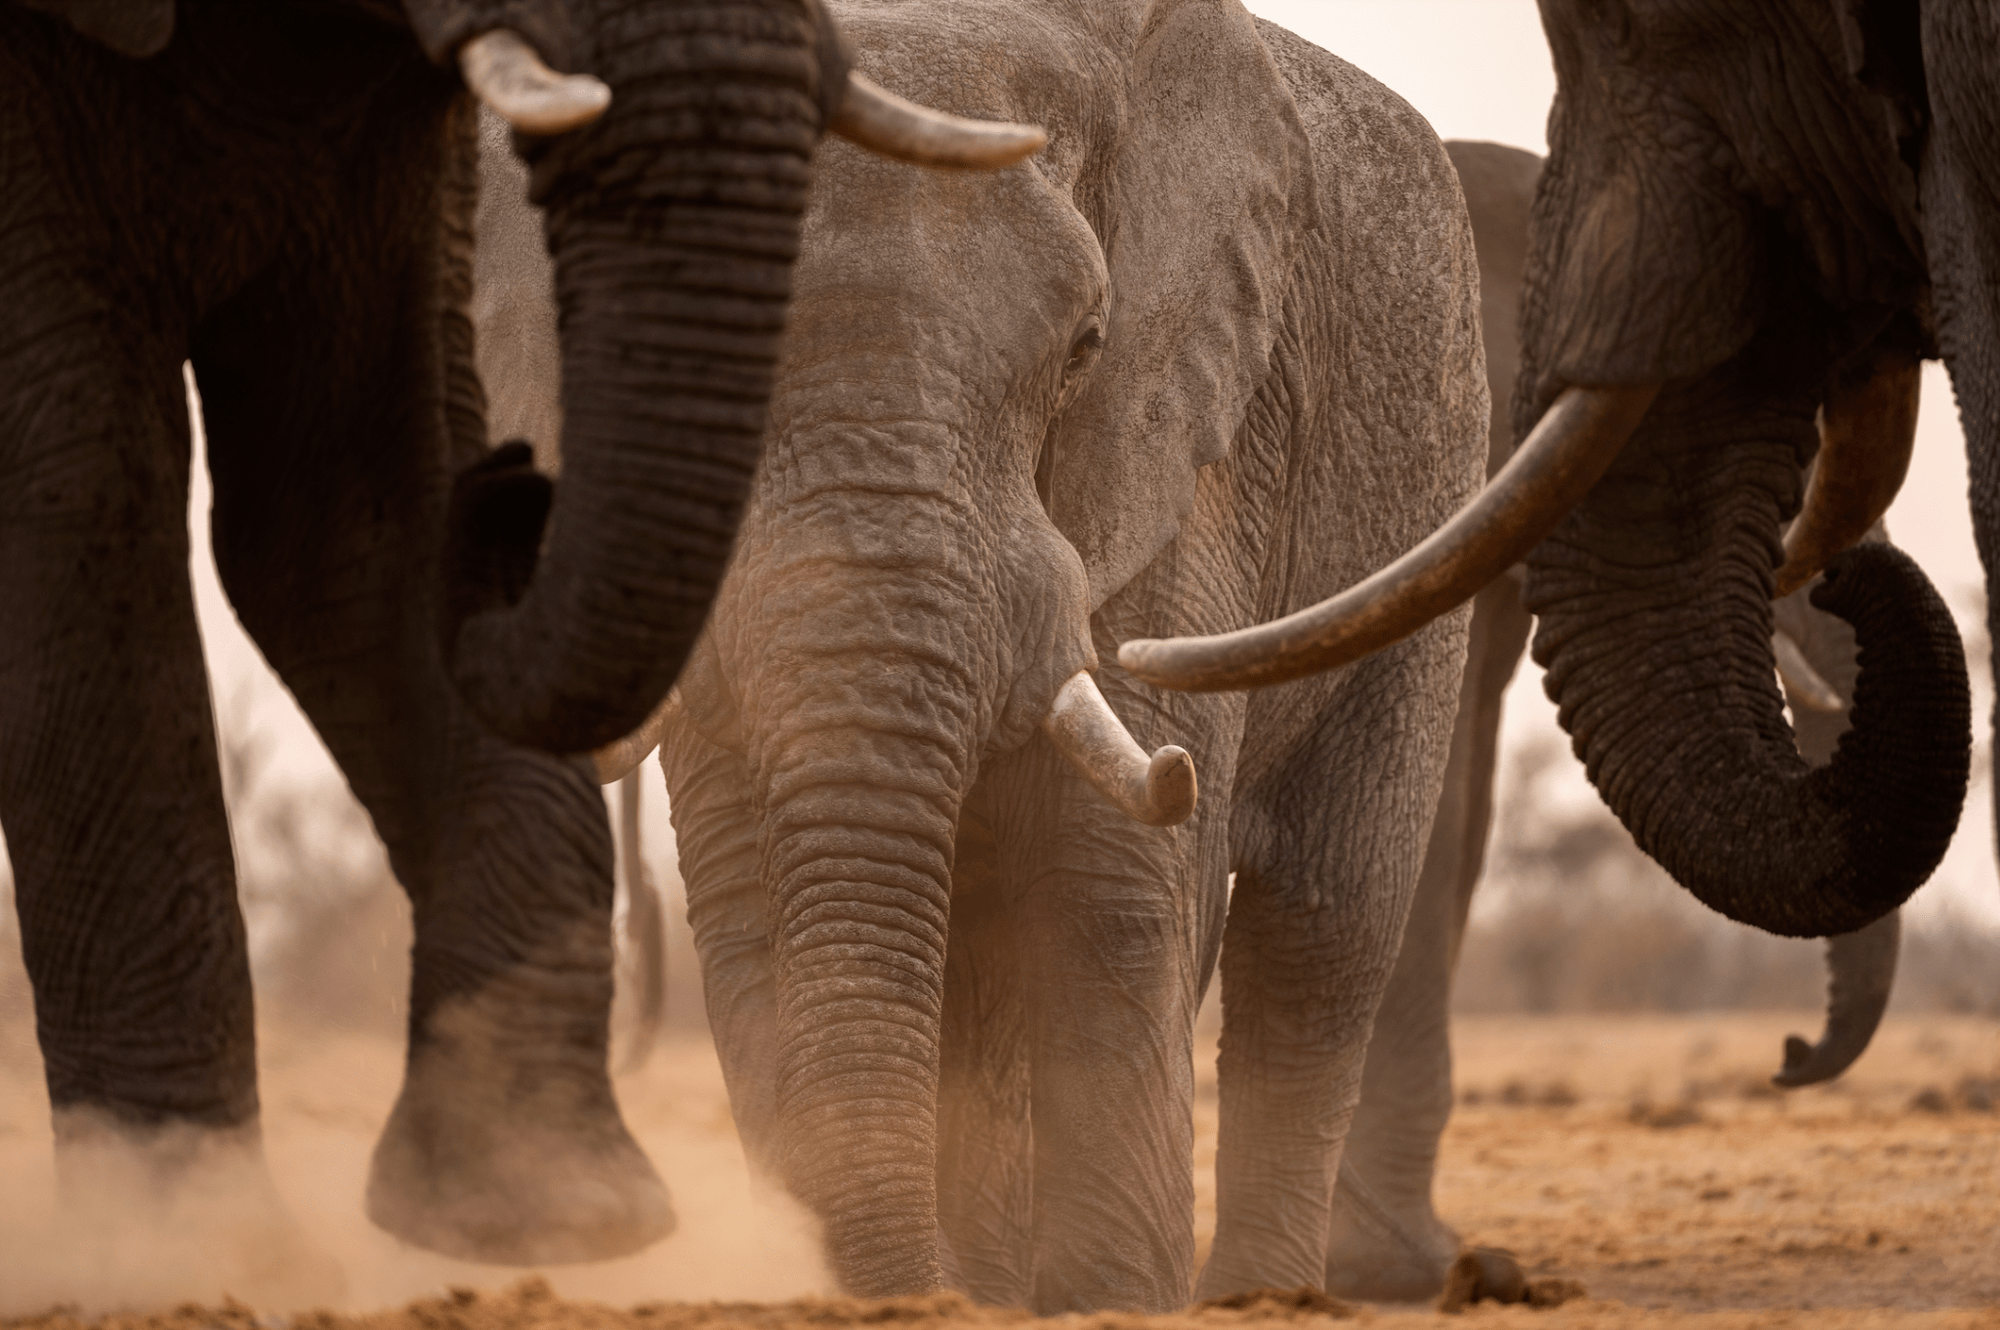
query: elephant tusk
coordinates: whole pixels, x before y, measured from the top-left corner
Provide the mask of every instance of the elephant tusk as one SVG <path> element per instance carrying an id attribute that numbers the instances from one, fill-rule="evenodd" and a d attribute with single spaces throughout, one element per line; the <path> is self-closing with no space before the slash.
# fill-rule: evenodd
<path id="1" fill-rule="evenodd" d="M 839 108 L 828 126 L 833 132 L 883 156 L 921 166 L 973 169 L 997 169 L 1015 164 L 1044 147 L 1048 136 L 1040 127 L 1025 124 L 971 120 L 917 105 L 881 87 L 858 71 L 850 71 Z"/>
<path id="2" fill-rule="evenodd" d="M 1179 746 L 1164 746 L 1148 758 L 1109 705 L 1088 671 L 1080 671 L 1062 686 L 1041 726 L 1059 752 L 1090 784 L 1127 815 L 1144 824 L 1164 827 L 1177 825 L 1191 816 L 1197 801 L 1197 778 L 1191 756 Z"/>
<path id="3" fill-rule="evenodd" d="M 1782 629 L 1774 631 L 1772 640 L 1777 672 L 1792 700 L 1810 710 L 1825 713 L 1837 713 L 1845 710 L 1847 704 L 1836 689 L 1815 669 L 1794 639 Z"/>
<path id="4" fill-rule="evenodd" d="M 612 99 L 609 87 L 597 78 L 580 74 L 562 75 L 550 69 L 528 43 L 512 30 L 497 27 L 467 41 L 459 48 L 458 63 L 465 81 L 479 99 L 519 131 L 535 135 L 556 135 L 587 125 L 602 115 Z"/>
<path id="5" fill-rule="evenodd" d="M 666 726 L 679 707 L 679 691 L 672 689 L 661 703 L 635 731 L 621 739 L 593 751 L 592 758 L 601 786 L 616 783 L 640 765 L 659 744 Z"/>
<path id="6" fill-rule="evenodd" d="M 1774 599 L 1793 592 L 1817 575 L 1831 558 L 1859 541 L 1887 511 L 1905 479 L 1914 447 L 1921 381 L 1921 361 L 1896 355 L 1873 363 L 1869 373 L 1856 379 L 1837 375 L 1822 407 L 1819 421 L 1821 444 L 1800 515 L 1784 537 L 1785 560 L 1777 572 Z"/>
<path id="7" fill-rule="evenodd" d="M 1649 407 L 1660 385 L 1565 388 L 1510 459 L 1469 506 L 1393 564 L 1327 601 L 1272 622 L 1212 637 L 1128 641 L 1119 648 L 1119 664 L 1135 676 L 1160 686 L 1197 691 L 1236 689 L 1278 683 L 1343 665 L 1402 639 L 1470 598 L 1533 549 L 1605 473 Z"/>

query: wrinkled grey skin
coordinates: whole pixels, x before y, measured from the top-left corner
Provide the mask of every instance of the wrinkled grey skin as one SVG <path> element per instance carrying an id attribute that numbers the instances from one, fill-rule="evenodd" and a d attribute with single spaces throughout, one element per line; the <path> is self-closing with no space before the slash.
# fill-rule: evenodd
<path id="1" fill-rule="evenodd" d="M 663 697 L 720 577 L 759 447 L 811 155 L 845 59 L 806 0 L 727 0 L 665 7 L 620 0 L 418 0 L 243 5 L 216 0 L 0 0 L 0 618 L 0 797 L 66 1195 L 123 1164 L 143 1174 L 116 1205 L 166 1204 L 224 1173 L 271 1269 L 303 1257 L 263 1165 L 248 959 L 188 569 L 189 422 L 182 365 L 191 361 L 203 399 L 217 569 L 237 616 L 323 737 L 380 835 L 414 913 L 408 1068 L 370 1173 L 369 1214 L 402 1239 L 464 1258 L 537 1263 L 621 1255 L 672 1228 L 667 1194 L 619 1117 L 606 1070 L 612 850 L 601 797 L 582 751 L 631 727 Z M 469 317 L 475 118 L 452 53 L 494 26 L 514 27 L 554 65 L 601 75 L 614 99 L 590 126 L 530 144 L 563 290 L 567 468 L 562 492 L 487 450 Z"/>
<path id="2" fill-rule="evenodd" d="M 1438 1143 L 1453 1104 L 1448 1030 L 1450 985 L 1474 888 L 1481 877 L 1493 812 L 1493 784 L 1504 695 L 1525 649 L 1533 619 L 1521 605 L 1518 579 L 1510 575 L 1489 585 L 1474 601 L 1467 661 L 1442 795 L 1398 960 L 1375 1024 L 1364 1072 L 1362 1094 L 1343 1158 L 1324 1288 L 1341 1296 L 1396 1302 L 1436 1296 L 1460 1247 L 1459 1237 L 1435 1213 L 1432 1198 Z M 1511 450 L 1510 407 L 1519 354 L 1516 318 L 1531 206 L 1542 163 L 1536 154 L 1496 144 L 1452 141 L 1445 145 L 1458 172 L 1478 246 L 1484 340 L 1493 405 L 1488 468 L 1497 470 Z M 1851 940 L 1837 939 L 1829 946 L 1834 992 L 1828 1065 L 1814 1064 L 1817 1079 L 1827 1079 L 1859 1055 L 1882 1012 L 1894 966 L 1894 948 L 1861 949 L 1863 963 L 1843 962 Z M 1776 603 L 1776 619 L 1840 696 L 1851 699 L 1859 671 L 1852 627 L 1809 605 L 1810 586 Z M 1787 691 L 1800 752 L 1815 765 L 1825 764 L 1848 724 L 1845 712 L 1813 711 Z M 1893 913 L 1854 938 L 1895 931 L 1898 916 Z M 1487 1253 L 1488 1263 L 1512 1264 L 1503 1254 Z M 1842 993 L 1867 994 L 1843 1003 Z"/>
<path id="3" fill-rule="evenodd" d="M 834 1268 L 851 1291 L 886 1295 L 959 1283 L 983 1299 L 1057 1309 L 1181 1306 L 1193 1285 L 1190 1025 L 1219 949 L 1225 985 L 1218 1230 L 1199 1293 L 1318 1282 L 1324 1269 L 1335 1170 L 1371 1022 L 1414 888 L 1451 729 L 1467 616 L 1457 613 L 1353 669 L 1253 696 L 1164 695 L 1132 683 L 1110 661 L 1120 639 L 1237 627 L 1303 606 L 1379 567 L 1432 529 L 1478 485 L 1487 415 L 1470 235 L 1448 160 L 1419 116 L 1356 70 L 1223 0 L 849 5 L 837 13 L 874 78 L 936 106 L 1047 124 L 1052 146 L 1030 164 L 988 177 L 924 175 L 833 149 L 825 154 L 804 236 L 786 364 L 742 541 L 661 747 L 710 1013 L 749 1157 L 821 1215 Z M 1037 728 L 1060 684 L 1088 667 L 1142 746 L 1186 745 L 1203 782 L 1195 818 L 1170 831 L 1133 824 L 1064 765 Z"/>

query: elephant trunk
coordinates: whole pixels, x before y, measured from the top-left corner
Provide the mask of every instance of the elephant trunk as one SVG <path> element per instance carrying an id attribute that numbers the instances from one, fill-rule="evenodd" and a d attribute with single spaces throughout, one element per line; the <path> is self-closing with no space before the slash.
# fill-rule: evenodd
<path id="1" fill-rule="evenodd" d="M 786 1185 L 824 1221 L 827 1253 L 844 1289 L 858 1296 L 889 1296 L 937 1289 L 944 1279 L 936 1216 L 937 1095 L 944 964 L 955 807 L 932 790 L 882 786 L 887 768 L 908 760 L 913 771 L 936 765 L 925 744 L 898 760 L 880 735 L 825 735 L 809 746 L 823 751 L 781 777 L 763 848 L 764 879 L 770 886 L 779 1029 L 777 1104 L 781 1169 Z M 865 751 L 869 772 L 855 769 Z"/>
<path id="2" fill-rule="evenodd" d="M 947 920 L 958 817 L 987 724 L 977 665 L 962 636 L 973 590 L 931 558 L 867 543 L 894 511 L 874 497 L 821 492 L 752 531 L 716 628 L 760 817 L 760 873 L 767 895 L 777 1009 L 776 1103 L 779 1169 L 787 1188 L 821 1218 L 830 1265 L 848 1293 L 882 1297 L 937 1289 L 945 1282 L 936 1206 L 937 1096 Z M 688 686 L 701 694 L 715 682 L 704 669 Z"/>
<path id="3" fill-rule="evenodd" d="M 595 64 L 614 96 L 602 120 L 558 138 L 527 143 L 556 269 L 563 347 L 563 477 L 551 509 L 546 484 L 510 449 L 460 479 L 450 524 L 443 631 L 446 660 L 462 696 L 487 726 L 511 741 L 563 753 L 598 748 L 634 730 L 664 697 L 702 625 L 727 559 L 760 449 L 815 139 L 823 117 L 814 27 L 801 5 L 773 0 L 763 21 L 738 6 L 631 6 Z"/>
<path id="4" fill-rule="evenodd" d="M 1808 768 L 1784 720 L 1773 672 L 1771 594 L 1782 504 L 1797 495 L 1799 457 L 1810 449 L 1810 411 L 1761 413 L 1747 425 L 1688 427 L 1698 411 L 1683 392 L 1669 392 L 1590 499 L 1531 558 L 1527 604 L 1541 619 L 1533 650 L 1591 780 L 1640 845 L 1703 902 L 1738 921 L 1789 936 L 1853 933 L 1900 904 L 1933 872 L 1955 828 L 1969 773 L 1970 709 L 1963 655 L 1950 614 L 1912 561 L 1888 546 L 1864 545 L 1835 559 L 1813 603 L 1853 625 L 1862 660 L 1849 733 L 1825 767 Z"/>

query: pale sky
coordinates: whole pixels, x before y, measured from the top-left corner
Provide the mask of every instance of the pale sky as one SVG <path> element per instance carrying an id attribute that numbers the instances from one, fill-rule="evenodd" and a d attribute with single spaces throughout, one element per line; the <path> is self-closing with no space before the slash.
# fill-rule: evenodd
<path id="1" fill-rule="evenodd" d="M 1252 0 L 1248 7 L 1351 61 L 1409 99 L 1443 137 L 1489 139 L 1542 151 L 1553 78 L 1534 0 Z M 1963 449 L 1946 379 L 1940 367 L 1927 368 L 1917 454 L 1907 486 L 1888 520 L 1893 537 L 1916 557 L 1958 610 L 1963 630 L 1979 631 L 1972 609 L 1981 580 L 1966 513 Z M 267 730 L 280 740 L 282 776 L 316 782 L 330 774 L 330 763 L 286 695 L 277 689 L 230 615 L 215 583 L 206 548 L 207 479 L 199 471 L 193 506 L 198 596 L 213 663 L 215 696 L 223 715 Z M 1964 903 L 1987 918 L 2000 919 L 2000 885 L 1996 885 L 1987 792 L 1982 772 L 1958 838 L 1937 880 L 1918 897 L 1920 909 L 1947 900 Z M 1510 697 L 1506 736 L 1510 748 L 1540 735 L 1560 735 L 1533 664 L 1525 662 Z M 656 766 L 648 763 L 649 839 L 654 848 L 668 843 Z M 1573 764 L 1571 781 L 1550 792 L 1559 798 L 1594 801 L 1595 796 Z M 1990 683 L 1976 676 L 1978 735 L 1985 737 Z"/>

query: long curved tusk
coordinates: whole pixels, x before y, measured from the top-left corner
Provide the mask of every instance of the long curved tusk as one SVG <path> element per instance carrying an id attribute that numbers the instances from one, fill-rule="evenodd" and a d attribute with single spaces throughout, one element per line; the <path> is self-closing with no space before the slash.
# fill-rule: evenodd
<path id="1" fill-rule="evenodd" d="M 459 48 L 458 61 L 465 82 L 481 100 L 517 130 L 534 135 L 556 135 L 587 125 L 602 115 L 612 99 L 610 88 L 596 77 L 578 74 L 562 75 L 550 69 L 531 46 L 513 30 L 497 27 L 467 41 Z"/>
<path id="2" fill-rule="evenodd" d="M 639 728 L 623 738 L 594 751 L 591 756 L 601 785 L 613 784 L 638 767 L 658 745 L 666 726 L 679 706 L 679 692 L 674 688 Z"/>
<path id="3" fill-rule="evenodd" d="M 1191 756 L 1179 746 L 1165 745 L 1149 758 L 1118 719 L 1088 671 L 1080 671 L 1062 686 L 1041 726 L 1059 752 L 1088 782 L 1127 815 L 1144 824 L 1163 827 L 1177 825 L 1191 816 L 1197 801 L 1197 778 Z"/>
<path id="4" fill-rule="evenodd" d="M 1015 164 L 1044 147 L 1048 137 L 1040 127 L 1025 124 L 971 120 L 921 106 L 884 89 L 858 71 L 850 71 L 840 106 L 829 126 L 833 132 L 883 156 L 921 166 L 973 169 L 997 169 Z"/>
<path id="5" fill-rule="evenodd" d="M 1905 479 L 1914 447 L 1921 381 L 1921 362 L 1899 356 L 1876 362 L 1871 372 L 1857 381 L 1837 377 L 1822 408 L 1820 424 L 1821 445 L 1799 516 L 1784 537 L 1785 561 L 1777 572 L 1774 599 L 1795 591 L 1820 572 L 1830 558 L 1858 542 L 1887 511 Z"/>
<path id="6" fill-rule="evenodd" d="M 1284 682 L 1351 662 L 1403 638 L 1464 602 L 1534 548 L 1603 475 L 1652 402 L 1659 384 L 1628 387 L 1569 387 L 1556 399 L 1518 450 L 1469 506 L 1397 561 L 1344 592 L 1283 619 L 1212 637 L 1128 641 L 1119 648 L 1119 664 L 1137 677 L 1160 686 L 1197 691 L 1236 689 Z"/>
<path id="7" fill-rule="evenodd" d="M 1815 669 L 1795 640 L 1781 628 L 1773 632 L 1773 645 L 1777 671 L 1787 691 L 1795 702 L 1811 710 L 1824 713 L 1844 712 L 1847 704 L 1834 687 Z"/>

